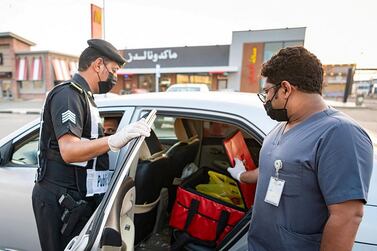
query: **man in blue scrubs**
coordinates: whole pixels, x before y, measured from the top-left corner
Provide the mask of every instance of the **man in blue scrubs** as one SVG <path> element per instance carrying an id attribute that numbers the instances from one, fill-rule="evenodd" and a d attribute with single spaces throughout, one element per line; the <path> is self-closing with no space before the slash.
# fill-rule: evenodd
<path id="1" fill-rule="evenodd" d="M 235 168 L 229 168 L 230 174 L 241 181 L 250 183 L 258 181 L 252 219 L 249 231 L 248 242 L 249 251 L 272 251 L 351 250 L 363 213 L 363 205 L 366 204 L 373 163 L 373 145 L 366 132 L 354 121 L 342 113 L 326 105 L 322 97 L 323 77 L 322 65 L 316 56 L 302 47 L 289 47 L 281 50 L 262 66 L 262 76 L 267 78 L 262 92 L 258 95 L 264 104 L 267 114 L 273 119 L 281 122 L 265 138 L 260 154 L 259 169 L 245 172 L 242 162 L 237 160 Z"/>

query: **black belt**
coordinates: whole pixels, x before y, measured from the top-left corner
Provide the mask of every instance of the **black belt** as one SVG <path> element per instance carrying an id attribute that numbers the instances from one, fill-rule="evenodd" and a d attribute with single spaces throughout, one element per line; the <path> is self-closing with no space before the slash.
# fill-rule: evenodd
<path id="1" fill-rule="evenodd" d="M 58 200 L 61 196 L 62 195 L 67 193 L 69 194 L 76 199 L 80 199 L 83 198 L 83 196 L 78 192 L 78 191 L 66 188 L 53 183 L 45 179 L 44 180 L 38 183 L 37 184 L 41 187 L 54 194 Z"/>

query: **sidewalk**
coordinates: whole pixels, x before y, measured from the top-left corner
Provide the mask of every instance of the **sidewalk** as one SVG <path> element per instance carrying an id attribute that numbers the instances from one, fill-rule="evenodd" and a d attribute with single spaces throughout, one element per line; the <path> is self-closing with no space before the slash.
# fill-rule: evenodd
<path id="1" fill-rule="evenodd" d="M 335 108 L 355 109 L 364 109 L 377 110 L 377 99 L 369 98 L 364 99 L 363 104 L 361 105 L 356 105 L 355 99 L 354 97 L 350 97 L 345 104 L 342 100 L 343 99 L 337 98 L 325 98 L 325 101 L 331 106 Z"/>
<path id="2" fill-rule="evenodd" d="M 40 114 L 43 104 L 44 100 L 40 99 L 37 99 L 33 100 L 29 100 L 25 101 L 19 100 L 21 101 L 16 101 L 0 100 L 0 113 L 5 113 L 26 114 Z"/>

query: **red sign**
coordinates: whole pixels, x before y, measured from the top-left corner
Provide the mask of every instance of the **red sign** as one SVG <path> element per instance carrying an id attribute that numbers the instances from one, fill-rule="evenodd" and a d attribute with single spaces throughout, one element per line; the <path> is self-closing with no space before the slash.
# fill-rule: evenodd
<path id="1" fill-rule="evenodd" d="M 93 4 L 91 4 L 91 37 L 94 38 L 102 38 L 102 8 L 99 7 Z"/>
<path id="2" fill-rule="evenodd" d="M 242 63 L 241 80 L 240 91 L 245 92 L 259 92 L 259 86 L 260 74 L 261 66 L 263 62 L 263 58 L 264 44 L 262 43 L 245 43 L 243 47 L 243 56 Z"/>

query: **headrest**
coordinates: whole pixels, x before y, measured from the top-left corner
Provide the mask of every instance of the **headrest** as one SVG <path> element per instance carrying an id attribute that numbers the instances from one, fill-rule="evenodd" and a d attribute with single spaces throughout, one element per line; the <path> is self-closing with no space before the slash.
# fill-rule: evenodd
<path id="1" fill-rule="evenodd" d="M 194 121 L 192 120 L 185 120 L 187 119 L 183 120 L 183 123 L 185 127 L 187 132 L 188 132 L 188 135 L 190 138 L 191 139 L 198 136 L 198 134 L 196 130 L 194 125 Z"/>
<path id="2" fill-rule="evenodd" d="M 154 131 L 152 129 L 149 137 L 145 138 L 145 142 L 149 150 L 152 155 L 163 150 L 163 148 L 161 144 Z"/>
<path id="3" fill-rule="evenodd" d="M 150 137 L 145 138 L 145 141 L 142 143 L 140 151 L 140 156 L 138 157 L 142 160 L 148 160 L 153 158 L 163 152 L 163 150 L 162 146 L 153 130 L 151 130 Z"/>
<path id="4" fill-rule="evenodd" d="M 175 121 L 174 127 L 176 136 L 179 141 L 185 142 L 189 141 L 193 138 L 196 138 L 198 135 L 195 128 L 194 124 L 192 120 L 177 118 Z"/>
<path id="5" fill-rule="evenodd" d="M 183 123 L 183 119 L 177 118 L 176 119 L 174 123 L 174 128 L 177 139 L 182 142 L 185 142 L 189 140 L 189 137 L 187 133 Z"/>

